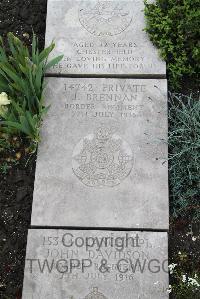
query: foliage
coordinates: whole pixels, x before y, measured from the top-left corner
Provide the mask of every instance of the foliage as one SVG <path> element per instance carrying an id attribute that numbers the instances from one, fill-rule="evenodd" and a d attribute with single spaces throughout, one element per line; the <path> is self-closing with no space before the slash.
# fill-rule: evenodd
<path id="1" fill-rule="evenodd" d="M 182 248 L 181 251 L 177 251 L 176 253 L 174 252 L 173 256 L 172 261 L 169 265 L 170 283 L 169 292 L 172 296 L 169 298 L 183 299 L 194 298 L 200 298 L 200 274 L 199 263 L 198 258 L 195 261 L 194 249 L 199 247 L 200 238 L 199 234 L 195 236 L 192 231 L 189 231 L 183 238 L 188 241 L 190 245 L 185 247 L 186 251 Z M 181 247 L 184 245 L 180 243 Z M 196 252 L 197 257 L 199 253 Z M 175 251 L 178 249 L 174 248 Z"/>
<path id="2" fill-rule="evenodd" d="M 0 153 L 5 150 L 10 150 L 11 146 L 10 141 L 9 143 L 8 137 L 7 139 L 4 133 L 4 136 L 1 136 L 0 134 Z"/>
<path id="3" fill-rule="evenodd" d="M 1 174 L 6 175 L 7 174 L 10 167 L 8 163 L 5 161 L 1 164 L 0 165 L 0 172 Z"/>
<path id="4" fill-rule="evenodd" d="M 174 217 L 190 215 L 190 219 L 196 220 L 200 220 L 200 101 L 191 95 L 192 96 L 186 96 L 179 94 L 172 94 L 171 93 L 169 103 L 169 161 L 171 201 L 171 206 L 172 214 Z"/>
<path id="5" fill-rule="evenodd" d="M 180 86 L 181 82 L 184 77 L 190 77 L 193 75 L 197 77 L 200 69 L 200 42 L 199 38 L 200 30 L 200 4 L 199 0 L 181 0 L 177 1 L 171 0 L 157 0 L 149 5 L 147 0 L 145 0 L 145 14 L 147 22 L 146 30 L 149 34 L 151 40 L 160 50 L 161 56 L 167 61 L 167 65 L 169 77 L 169 81 L 174 89 Z"/>
<path id="6" fill-rule="evenodd" d="M 26 145 L 30 146 L 29 145 L 28 141 L 27 144 L 22 142 L 21 138 L 20 138 L 16 136 L 12 136 L 8 134 L 0 132 L 0 173 L 5 174 L 7 174 L 9 169 L 10 169 L 14 166 L 18 165 L 20 159 L 26 152 L 28 155 L 30 150 L 31 152 L 31 147 L 30 149 L 26 148 Z"/>
<path id="7" fill-rule="evenodd" d="M 5 96 L 8 96 L 9 102 L 11 104 L 6 103 L 7 106 L 2 106 L 4 115 L 1 108 L 1 115 L 0 130 L 10 134 L 25 134 L 33 143 L 35 147 L 39 140 L 39 136 L 40 126 L 44 116 L 48 109 L 44 104 L 43 93 L 44 87 L 43 78 L 46 71 L 60 61 L 63 56 L 59 56 L 48 62 L 49 55 L 56 45 L 53 43 L 47 48 L 40 52 L 39 53 L 37 38 L 33 33 L 32 47 L 32 51 L 29 51 L 27 47 L 16 37 L 12 33 L 8 33 L 8 41 L 10 52 L 8 56 L 2 39 L 0 36 L 0 92 L 3 97 L 5 103 Z"/>
<path id="8" fill-rule="evenodd" d="M 196 272 L 189 274 L 184 272 L 182 267 L 183 267 L 181 260 L 180 260 L 178 265 L 173 263 L 169 265 L 169 268 L 171 277 L 172 285 L 170 285 L 169 289 L 169 293 L 175 294 L 177 296 L 174 298 L 178 299 L 199 298 L 200 292 L 200 273 L 194 273 Z M 183 255 L 180 251 L 179 253 L 181 258 Z M 185 256 L 184 254 L 184 258 L 187 258 L 186 254 Z"/>

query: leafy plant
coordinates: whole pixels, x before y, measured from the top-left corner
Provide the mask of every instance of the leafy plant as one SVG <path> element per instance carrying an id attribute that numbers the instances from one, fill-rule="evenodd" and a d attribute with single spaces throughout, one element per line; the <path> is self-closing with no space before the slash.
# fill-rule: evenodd
<path id="1" fill-rule="evenodd" d="M 153 3 L 149 3 L 145 0 L 145 14 L 147 22 L 146 28 L 151 40 L 159 49 L 162 57 L 167 61 L 167 65 L 171 87 L 175 88 L 180 87 L 182 79 L 186 77 L 194 75 L 197 79 L 200 68 L 200 42 L 199 38 L 200 30 L 199 32 L 200 24 L 200 4 L 199 0 L 181 0 L 177 1 L 171 0 L 157 0 Z"/>
<path id="2" fill-rule="evenodd" d="M 9 139 L 4 136 L 1 136 L 0 134 L 0 153 L 5 150 L 9 150 L 11 147 L 11 143 L 10 145 Z"/>
<path id="3" fill-rule="evenodd" d="M 192 297 L 193 298 L 199 298 L 200 292 L 200 277 L 198 272 L 198 274 L 194 272 L 190 275 L 186 273 L 181 269 L 181 265 L 174 264 L 170 264 L 169 266 L 171 277 L 171 279 L 173 283 L 174 284 L 170 285 L 169 292 L 170 294 L 172 291 L 172 296 L 174 293 L 176 299 L 187 299 Z"/>
<path id="4" fill-rule="evenodd" d="M 181 94 L 171 94 L 169 102 L 169 152 L 170 190 L 170 194 L 172 215 L 175 217 L 182 216 L 189 216 L 191 220 L 200 220 L 200 101 L 192 96 L 185 96 Z"/>
<path id="5" fill-rule="evenodd" d="M 35 34 L 33 34 L 32 47 L 32 51 L 29 51 L 27 47 L 16 37 L 12 33 L 8 33 L 8 41 L 10 52 L 8 56 L 2 39 L 0 36 L 0 92 L 2 97 L 4 97 L 3 102 L 5 106 L 1 106 L 1 123 L 0 121 L 1 131 L 11 134 L 16 133 L 25 134 L 33 143 L 35 148 L 40 138 L 39 135 L 41 123 L 45 114 L 47 111 L 48 107 L 45 107 L 43 97 L 44 85 L 43 78 L 46 71 L 60 61 L 63 56 L 59 56 L 48 62 L 49 55 L 56 45 L 53 43 L 47 48 L 40 52 L 38 49 L 38 42 Z M 8 96 L 8 100 L 5 104 L 5 96 Z"/>
<path id="6" fill-rule="evenodd" d="M 7 174 L 10 167 L 8 163 L 5 161 L 1 164 L 0 165 L 0 173 L 4 175 Z"/>

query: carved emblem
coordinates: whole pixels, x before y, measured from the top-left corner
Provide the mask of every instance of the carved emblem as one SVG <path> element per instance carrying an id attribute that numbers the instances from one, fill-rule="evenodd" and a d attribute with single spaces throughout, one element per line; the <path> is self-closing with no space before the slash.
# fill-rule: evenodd
<path id="1" fill-rule="evenodd" d="M 131 10 L 128 5 L 128 2 L 120 1 L 91 1 L 87 7 L 84 7 L 79 10 L 79 19 L 82 26 L 89 32 L 97 36 L 111 36 L 119 34 L 126 30 L 132 21 L 132 17 Z"/>
<path id="2" fill-rule="evenodd" d="M 113 129 L 102 126 L 97 129 L 95 133 L 89 135 L 84 138 L 75 146 L 72 159 L 72 167 L 75 174 L 82 183 L 88 186 L 93 187 L 100 187 L 107 186 L 112 187 L 117 185 L 129 175 L 132 169 L 133 165 L 133 156 L 132 151 L 128 143 L 119 136 L 113 133 Z"/>
<path id="3" fill-rule="evenodd" d="M 84 299 L 109 299 L 101 293 L 99 292 L 97 287 L 94 287 L 91 293 L 87 295 Z"/>

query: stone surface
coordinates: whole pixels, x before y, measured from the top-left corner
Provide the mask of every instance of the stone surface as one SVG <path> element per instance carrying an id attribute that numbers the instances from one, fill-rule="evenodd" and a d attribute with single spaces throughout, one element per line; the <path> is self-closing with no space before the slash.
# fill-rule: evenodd
<path id="1" fill-rule="evenodd" d="M 131 231 L 127 232 L 92 231 L 50 230 L 38 230 L 34 229 L 29 231 L 26 260 L 23 295 L 23 299 L 126 299 L 167 299 L 168 277 L 168 269 L 167 260 L 168 256 L 167 241 L 167 233 L 157 232 L 135 232 Z"/>
<path id="2" fill-rule="evenodd" d="M 51 70 L 50 72 L 54 74 L 86 74 L 126 76 L 130 75 L 143 76 L 160 76 L 165 77 L 166 73 L 166 67 L 165 62 L 160 59 L 157 50 L 150 41 L 147 35 L 143 30 L 145 28 L 144 7 L 144 0 L 137 0 L 121 1 L 117 0 L 105 1 L 100 1 L 92 0 L 88 1 L 66 0 L 48 0 L 48 6 L 46 40 L 48 46 L 53 39 L 56 43 L 56 48 L 53 55 L 56 56 L 64 53 L 64 58 L 62 62 Z"/>
<path id="3" fill-rule="evenodd" d="M 167 152 L 167 80 L 108 79 L 48 78 L 48 87 L 46 95 L 47 105 L 52 105 L 43 124 L 42 135 L 42 142 L 39 147 L 32 215 L 32 225 L 39 226 L 84 227 L 96 228 L 96 227 L 168 229 L 168 181 Z"/>

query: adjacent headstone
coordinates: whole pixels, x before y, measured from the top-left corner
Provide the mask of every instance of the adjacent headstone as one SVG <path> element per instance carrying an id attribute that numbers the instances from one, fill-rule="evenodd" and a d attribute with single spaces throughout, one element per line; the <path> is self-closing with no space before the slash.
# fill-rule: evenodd
<path id="1" fill-rule="evenodd" d="M 47 104 L 51 106 L 43 125 L 42 134 L 42 141 L 39 147 L 32 214 L 32 225 L 36 226 L 108 228 L 132 228 L 168 229 L 168 178 L 167 155 L 167 80 L 114 79 L 47 78 L 48 86 L 46 97 Z"/>
<path id="2" fill-rule="evenodd" d="M 144 76 L 165 77 L 166 73 L 166 64 L 159 57 L 157 49 L 153 46 L 144 30 L 145 26 L 144 7 L 144 0 L 129 0 L 125 1 L 115 0 L 104 1 L 98 0 L 48 0 L 48 7 L 46 37 L 46 45 L 49 45 L 53 39 L 56 43 L 56 48 L 52 55 L 56 56 L 64 53 L 64 57 L 63 61 L 53 68 L 49 73 L 67 75 L 71 74 L 80 75 L 88 74 L 92 75 L 117 76 Z"/>
<path id="3" fill-rule="evenodd" d="M 50 107 L 42 128 L 42 141 L 39 146 L 36 173 L 31 225 L 28 237 L 23 294 L 22 299 L 168 299 L 168 240 L 167 233 L 169 222 L 167 143 L 168 128 L 167 119 L 167 92 L 166 65 L 161 59 L 145 32 L 144 0 L 48 0 L 46 39 L 46 46 L 54 40 L 57 45 L 50 59 L 64 53 L 64 59 L 46 74 L 53 78 L 47 78 L 46 105 Z M 56 75 L 76 77 L 83 78 L 61 78 Z M 100 77 L 118 77 L 122 79 L 108 79 Z"/>
<path id="4" fill-rule="evenodd" d="M 136 232 L 132 231 L 128 232 L 119 231 L 111 232 L 107 231 L 61 230 L 34 230 L 29 230 L 26 260 L 25 276 L 24 280 L 23 299 L 133 299 L 167 299 L 168 295 L 167 290 L 168 286 L 167 243 L 167 233 L 155 232 Z"/>

